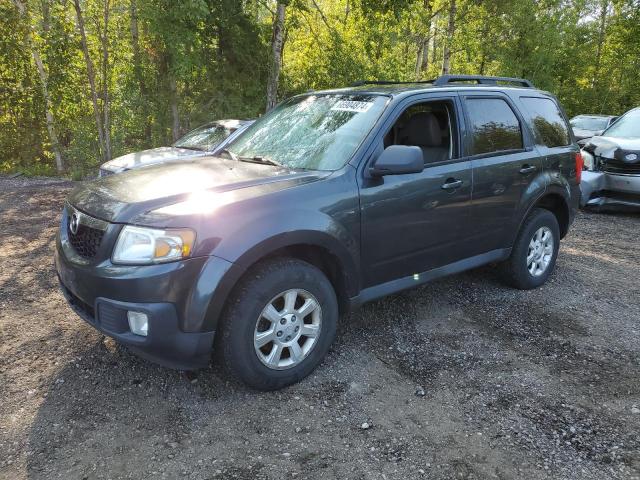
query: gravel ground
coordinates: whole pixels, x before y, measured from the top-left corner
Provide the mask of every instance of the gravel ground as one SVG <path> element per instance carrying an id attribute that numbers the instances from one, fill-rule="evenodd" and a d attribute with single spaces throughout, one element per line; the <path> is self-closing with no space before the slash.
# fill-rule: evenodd
<path id="1" fill-rule="evenodd" d="M 454 478 L 458 479 L 561 478 L 579 479 L 640 478 L 640 256 L 638 248 L 640 216 L 581 213 L 561 249 L 556 271 L 546 286 L 526 293 L 503 287 L 489 266 L 371 303 L 342 321 L 334 347 L 323 365 L 304 382 L 275 393 L 258 393 L 227 381 L 216 366 L 190 374 L 165 369 L 143 361 L 87 326 L 69 309 L 57 288 L 52 261 L 54 238 L 62 201 L 72 186 L 70 182 L 0 178 L 0 479 L 68 479 L 119 478 L 268 479 L 275 478 L 370 479 Z"/>

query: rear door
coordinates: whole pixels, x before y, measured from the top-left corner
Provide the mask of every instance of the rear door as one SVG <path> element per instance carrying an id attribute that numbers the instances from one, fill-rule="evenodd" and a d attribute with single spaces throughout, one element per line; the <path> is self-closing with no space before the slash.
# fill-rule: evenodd
<path id="1" fill-rule="evenodd" d="M 517 226 L 517 213 L 527 190 L 545 188 L 539 179 L 544 167 L 542 159 L 533 144 L 530 134 L 520 113 L 510 98 L 502 92 L 466 92 L 462 97 L 467 127 L 466 144 L 467 153 L 472 163 L 473 175 L 473 186 L 471 214 L 469 234 L 475 240 L 473 255 L 507 247 L 513 236 L 513 231 Z"/>

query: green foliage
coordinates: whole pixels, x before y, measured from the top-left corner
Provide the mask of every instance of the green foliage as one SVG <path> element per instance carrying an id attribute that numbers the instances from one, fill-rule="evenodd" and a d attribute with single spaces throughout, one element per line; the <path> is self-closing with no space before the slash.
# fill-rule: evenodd
<path id="1" fill-rule="evenodd" d="M 280 98 L 313 89 L 343 86 L 362 79 L 412 80 L 433 78 L 441 74 L 444 44 L 451 46 L 451 72 L 458 73 L 523 76 L 558 96 L 570 115 L 581 113 L 621 113 L 640 104 L 640 7 L 637 0 L 456 0 L 455 33 L 448 39 L 449 0 L 292 0 L 287 3 L 283 63 L 279 89 Z M 108 65 L 103 65 L 101 36 L 105 33 L 104 0 L 81 0 L 90 54 L 95 67 L 97 86 L 107 85 L 113 155 L 171 143 L 173 136 L 216 118 L 250 118 L 261 114 L 264 108 L 271 50 L 270 44 L 276 0 L 110 0 L 107 27 Z M 41 83 L 30 49 L 37 48 L 46 69 L 54 122 L 67 172 L 79 178 L 91 174 L 100 162 L 100 149 L 73 2 L 66 0 L 23 0 L 30 15 L 22 18 L 12 0 L 0 3 L 0 171 L 20 170 L 28 173 L 51 174 L 56 168 L 45 117 L 46 106 Z M 132 33 L 133 11 L 137 20 L 137 40 Z"/>

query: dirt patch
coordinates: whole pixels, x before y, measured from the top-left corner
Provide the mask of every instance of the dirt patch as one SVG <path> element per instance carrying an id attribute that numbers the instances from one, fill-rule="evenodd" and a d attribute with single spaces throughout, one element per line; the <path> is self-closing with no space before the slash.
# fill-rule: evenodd
<path id="1" fill-rule="evenodd" d="M 88 327 L 69 309 L 58 291 L 52 261 L 53 246 L 61 205 L 73 184 L 59 181 L 0 178 L 0 478 L 19 479 L 85 478 L 304 479 L 435 478 L 477 479 L 538 478 L 640 478 L 640 323 L 639 216 L 581 213 L 561 249 L 557 268 L 549 283 L 537 291 L 521 292 L 504 287 L 489 266 L 369 304 L 342 321 L 336 343 L 324 364 L 306 381 L 276 393 L 256 393 L 224 379 L 216 365 L 191 375 L 168 370 L 140 359 Z"/>

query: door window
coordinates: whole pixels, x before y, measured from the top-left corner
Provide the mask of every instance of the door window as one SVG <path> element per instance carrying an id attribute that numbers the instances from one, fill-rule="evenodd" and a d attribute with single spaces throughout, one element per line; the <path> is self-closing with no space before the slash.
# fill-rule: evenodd
<path id="1" fill-rule="evenodd" d="M 518 119 L 507 102 L 497 98 L 467 98 L 466 103 L 470 124 L 472 139 L 471 155 L 497 153 L 507 151 L 519 150 L 523 148 L 522 129 Z"/>
<path id="2" fill-rule="evenodd" d="M 520 97 L 526 109 L 528 117 L 527 121 L 534 133 L 535 137 L 537 143 L 549 147 L 567 146 L 571 143 L 567 123 L 563 117 L 556 103 L 551 98 L 533 97 Z"/>
<path id="3" fill-rule="evenodd" d="M 449 160 L 455 158 L 455 136 L 453 111 L 452 104 L 447 101 L 432 101 L 412 105 L 405 110 L 384 137 L 384 148 L 393 145 L 407 145 L 420 147 L 423 153 L 425 165 Z"/>

